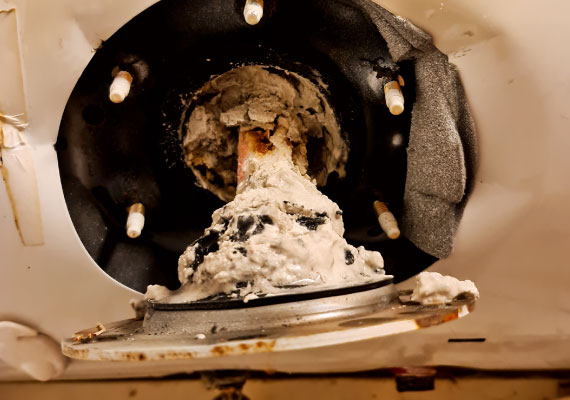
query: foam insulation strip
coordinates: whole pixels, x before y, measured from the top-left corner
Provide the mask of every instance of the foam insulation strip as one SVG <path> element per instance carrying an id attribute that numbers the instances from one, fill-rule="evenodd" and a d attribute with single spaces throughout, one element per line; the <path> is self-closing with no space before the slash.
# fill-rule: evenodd
<path id="1" fill-rule="evenodd" d="M 368 0 L 352 0 L 364 10 L 387 43 L 390 54 L 394 62 L 409 60 L 414 62 L 416 77 L 416 97 L 413 109 L 409 143 L 407 151 L 407 173 L 404 197 L 404 209 L 402 219 L 402 233 L 420 249 L 439 258 L 445 258 L 451 253 L 456 232 L 473 183 L 477 157 L 477 139 L 473 122 L 459 75 L 454 65 L 448 63 L 448 57 L 433 46 L 431 37 L 407 20 L 394 15 Z"/>

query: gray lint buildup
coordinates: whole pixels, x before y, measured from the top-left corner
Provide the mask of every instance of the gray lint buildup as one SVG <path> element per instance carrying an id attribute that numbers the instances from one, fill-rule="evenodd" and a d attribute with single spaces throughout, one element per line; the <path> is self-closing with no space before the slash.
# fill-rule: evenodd
<path id="1" fill-rule="evenodd" d="M 435 48 L 429 35 L 406 20 L 396 16 L 368 0 L 353 0 L 368 16 L 387 43 L 390 54 L 394 62 L 412 60 L 415 66 L 416 82 L 416 99 L 413 105 L 409 144 L 407 150 L 407 173 L 404 196 L 404 205 L 401 225 L 402 233 L 420 249 L 439 258 L 447 257 L 451 253 L 455 236 L 474 178 L 477 154 L 477 139 L 474 125 L 457 69 L 448 61 L 448 57 Z"/>

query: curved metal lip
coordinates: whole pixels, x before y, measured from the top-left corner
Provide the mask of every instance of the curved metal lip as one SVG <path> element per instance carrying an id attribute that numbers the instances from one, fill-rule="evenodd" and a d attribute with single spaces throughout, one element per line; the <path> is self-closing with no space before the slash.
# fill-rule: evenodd
<path id="1" fill-rule="evenodd" d="M 315 291 L 291 293 L 274 295 L 269 295 L 244 302 L 242 298 L 221 299 L 217 300 L 207 299 L 183 303 L 164 303 L 151 300 L 147 301 L 149 307 L 154 310 L 166 311 L 199 310 L 222 310 L 250 308 L 280 304 L 318 299 L 323 298 L 346 295 L 367 291 L 390 285 L 393 283 L 393 276 L 387 275 L 383 279 L 350 286 L 334 287 L 325 287 Z"/>

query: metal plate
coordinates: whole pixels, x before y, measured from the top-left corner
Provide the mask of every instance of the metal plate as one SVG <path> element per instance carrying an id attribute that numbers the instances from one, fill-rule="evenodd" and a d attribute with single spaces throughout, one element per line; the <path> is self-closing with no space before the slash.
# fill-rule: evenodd
<path id="1" fill-rule="evenodd" d="M 408 332 L 437 325 L 463 317 L 473 311 L 476 300 L 472 298 L 453 301 L 450 305 L 424 306 L 407 302 L 404 296 L 410 293 L 400 293 L 393 300 L 380 306 L 376 311 L 372 311 L 345 313 L 325 312 L 319 322 L 269 328 L 258 328 L 235 330 L 217 330 L 201 333 L 205 336 L 199 336 L 188 334 L 175 334 L 161 335 L 144 332 L 143 320 L 131 320 L 89 342 L 76 344 L 72 339 L 67 339 L 62 342 L 62 352 L 69 357 L 86 360 L 145 361 L 202 359 L 216 357 L 226 357 L 256 353 L 283 352 L 331 346 Z"/>
<path id="2" fill-rule="evenodd" d="M 273 296 L 277 300 L 283 298 L 290 301 L 278 301 L 272 304 L 265 305 L 253 301 L 245 303 L 242 299 L 235 302 L 234 306 L 241 304 L 240 308 L 228 309 L 202 309 L 166 308 L 158 309 L 153 306 L 147 309 L 143 325 L 143 333 L 160 334 L 187 334 L 191 335 L 202 334 L 209 332 L 225 331 L 237 333 L 244 332 L 248 335 L 264 333 L 285 327 L 313 324 L 349 316 L 365 315 L 385 308 L 398 297 L 398 293 L 394 285 L 390 284 L 390 280 L 376 282 L 382 286 L 351 293 L 322 297 L 323 292 L 302 293 L 301 295 L 320 295 L 322 296 L 298 301 L 298 295 Z M 354 286 L 359 289 L 363 286 Z M 262 301 L 266 298 L 258 299 Z M 338 288 L 343 290 L 347 288 Z"/>

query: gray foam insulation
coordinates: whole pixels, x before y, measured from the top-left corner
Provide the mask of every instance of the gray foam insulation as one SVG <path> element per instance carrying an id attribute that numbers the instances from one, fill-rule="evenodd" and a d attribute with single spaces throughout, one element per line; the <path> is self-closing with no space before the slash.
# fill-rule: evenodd
<path id="1" fill-rule="evenodd" d="M 412 60 L 415 66 L 416 82 L 416 99 L 413 105 L 409 144 L 407 150 L 407 173 L 404 196 L 404 206 L 401 224 L 402 233 L 420 249 L 439 258 L 447 257 L 451 253 L 456 232 L 473 182 L 477 156 L 477 140 L 474 123 L 472 119 L 463 87 L 456 67 L 448 61 L 448 57 L 435 47 L 430 36 L 407 20 L 396 16 L 369 0 L 352 0 L 368 16 L 387 43 L 390 54 L 394 62 Z"/>

